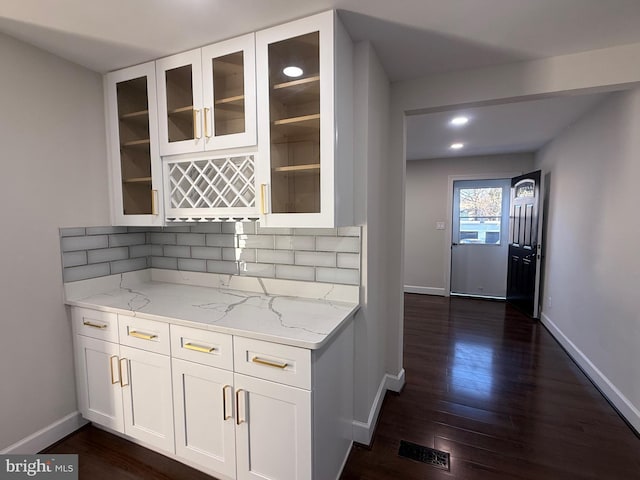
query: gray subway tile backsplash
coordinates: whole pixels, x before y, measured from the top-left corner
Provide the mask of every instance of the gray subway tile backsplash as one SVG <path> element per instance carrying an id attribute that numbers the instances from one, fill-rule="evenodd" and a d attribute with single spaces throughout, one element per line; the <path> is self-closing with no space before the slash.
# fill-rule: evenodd
<path id="1" fill-rule="evenodd" d="M 177 233 L 177 245 L 201 246 L 205 246 L 205 235 L 201 233 Z"/>
<path id="2" fill-rule="evenodd" d="M 177 233 L 155 232 L 150 233 L 150 244 L 171 245 L 175 245 L 177 242 Z"/>
<path id="3" fill-rule="evenodd" d="M 334 268 L 318 267 L 316 270 L 316 281 L 320 282 L 359 285 L 360 279 L 359 270 L 355 270 Z"/>
<path id="4" fill-rule="evenodd" d="M 97 249 L 108 247 L 108 236 L 104 235 L 100 235 L 98 236 L 65 237 L 61 239 L 62 252 Z"/>
<path id="5" fill-rule="evenodd" d="M 60 231 L 60 235 L 61 237 L 74 236 L 84 236 L 87 229 L 83 228 L 61 228 Z"/>
<path id="6" fill-rule="evenodd" d="M 163 256 L 168 257 L 176 257 L 187 258 L 191 257 L 191 251 L 189 246 L 181 245 L 165 245 L 163 248 Z"/>
<path id="7" fill-rule="evenodd" d="M 286 250 L 270 250 L 258 249 L 256 252 L 256 259 L 258 263 L 286 264 L 294 264 L 294 251 Z"/>
<path id="8" fill-rule="evenodd" d="M 337 267 L 339 268 L 360 269 L 360 255 L 356 253 L 337 253 Z"/>
<path id="9" fill-rule="evenodd" d="M 359 252 L 360 246 L 360 239 L 355 237 L 316 237 L 316 250 L 319 251 L 342 252 Z"/>
<path id="10" fill-rule="evenodd" d="M 237 261 L 256 262 L 256 250 L 252 248 L 222 248 L 222 259 L 226 261 Z"/>
<path id="11" fill-rule="evenodd" d="M 110 234 L 123 233 L 127 233 L 127 227 L 123 227 L 117 226 L 119 227 L 86 227 L 86 235 L 93 235 Z"/>
<path id="12" fill-rule="evenodd" d="M 143 269 L 148 267 L 178 270 L 252 276 L 358 285 L 360 280 L 360 227 L 343 227 L 335 229 L 263 228 L 253 222 L 227 222 L 189 224 L 166 227 L 93 227 L 60 229 L 64 281 L 67 282 Z"/>
<path id="13" fill-rule="evenodd" d="M 146 233 L 125 233 L 121 234 L 109 235 L 109 246 L 114 247 L 145 244 L 146 242 Z"/>
<path id="14" fill-rule="evenodd" d="M 148 261 L 146 257 L 142 257 L 138 258 L 134 258 L 123 260 L 114 261 L 110 262 L 111 274 L 116 274 L 133 271 L 140 270 L 148 268 Z"/>
<path id="15" fill-rule="evenodd" d="M 312 267 L 299 266 L 287 265 L 275 265 L 275 272 L 276 278 L 283 279 L 295 280 L 308 281 L 315 281 L 315 269 Z"/>
<path id="16" fill-rule="evenodd" d="M 241 248 L 252 248 L 273 249 L 275 241 L 273 235 L 254 235 L 239 234 L 237 237 L 237 246 Z"/>
<path id="17" fill-rule="evenodd" d="M 195 246 L 191 248 L 191 254 L 192 258 L 202 259 L 221 260 L 222 258 L 222 247 L 199 247 Z"/>
<path id="18" fill-rule="evenodd" d="M 129 258 L 147 257 L 152 255 L 152 245 L 146 244 L 142 245 L 135 245 L 129 247 Z"/>
<path id="19" fill-rule="evenodd" d="M 330 252 L 317 252 L 295 251 L 295 265 L 313 266 L 336 267 L 336 253 Z"/>
<path id="20" fill-rule="evenodd" d="M 151 268 L 168 269 L 177 270 L 177 258 L 169 257 L 161 257 L 151 256 Z"/>
<path id="21" fill-rule="evenodd" d="M 65 268 L 63 270 L 63 280 L 66 282 L 70 282 L 110 275 L 110 267 L 109 263 L 103 263 L 99 264 L 95 264 Z"/>
<path id="22" fill-rule="evenodd" d="M 255 263 L 239 262 L 239 269 L 240 275 L 252 276 L 259 277 L 267 277 L 271 278 L 275 277 L 275 265 L 271 264 L 261 264 Z"/>
<path id="23" fill-rule="evenodd" d="M 62 254 L 63 267 L 71 267 L 76 266 L 83 265 L 87 264 L 87 251 L 75 251 L 73 252 L 66 252 Z"/>
<path id="24" fill-rule="evenodd" d="M 92 250 L 87 251 L 88 261 L 89 264 L 108 262 L 118 260 L 123 260 L 129 258 L 129 252 L 127 247 L 119 247 L 115 248 L 111 248 Z"/>
<path id="25" fill-rule="evenodd" d="M 235 238 L 233 234 L 206 234 L 206 245 L 216 247 L 235 247 Z"/>
<path id="26" fill-rule="evenodd" d="M 206 272 L 206 260 L 196 259 L 178 258 L 178 270 L 187 271 Z"/>
<path id="27" fill-rule="evenodd" d="M 207 272 L 212 273 L 219 273 L 224 274 L 239 275 L 239 263 L 237 262 L 224 261 L 212 260 L 207 260 Z"/>
<path id="28" fill-rule="evenodd" d="M 275 236 L 275 249 L 292 250 L 302 250 L 313 251 L 315 248 L 315 237 L 311 236 L 302 236 L 298 237 L 290 236 Z"/>

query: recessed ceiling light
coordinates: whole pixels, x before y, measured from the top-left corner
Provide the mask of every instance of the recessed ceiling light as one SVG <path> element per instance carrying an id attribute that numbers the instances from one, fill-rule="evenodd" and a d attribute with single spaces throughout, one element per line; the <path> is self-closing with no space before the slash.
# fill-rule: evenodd
<path id="1" fill-rule="evenodd" d="M 299 67 L 295 66 L 288 66 L 283 69 L 283 72 L 286 76 L 291 77 L 299 77 L 303 74 L 303 70 Z"/>
<path id="2" fill-rule="evenodd" d="M 454 143 L 450 145 L 450 149 L 457 150 L 461 149 L 465 146 L 464 145 L 463 143 Z"/>
<path id="3" fill-rule="evenodd" d="M 465 125 L 469 122 L 469 118 L 465 116 L 458 116 L 453 118 L 450 122 L 451 125 L 457 126 L 461 126 Z"/>

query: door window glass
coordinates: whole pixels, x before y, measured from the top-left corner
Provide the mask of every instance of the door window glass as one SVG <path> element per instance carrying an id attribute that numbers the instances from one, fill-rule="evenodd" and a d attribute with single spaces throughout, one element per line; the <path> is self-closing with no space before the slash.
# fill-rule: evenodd
<path id="1" fill-rule="evenodd" d="M 502 188 L 460 188 L 459 193 L 459 233 L 458 244 L 491 244 L 500 245 L 502 207 Z"/>

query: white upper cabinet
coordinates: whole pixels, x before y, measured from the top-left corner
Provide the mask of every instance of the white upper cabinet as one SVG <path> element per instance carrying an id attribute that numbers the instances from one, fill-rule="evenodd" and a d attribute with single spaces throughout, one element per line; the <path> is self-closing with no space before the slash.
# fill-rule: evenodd
<path id="1" fill-rule="evenodd" d="M 206 149 L 222 149 L 255 145 L 257 143 L 256 130 L 255 38 L 254 33 L 202 48 L 203 91 L 204 103 L 203 111 L 205 144 Z"/>
<path id="2" fill-rule="evenodd" d="M 112 223 L 116 225 L 131 225 L 150 226 L 163 224 L 162 205 L 162 171 L 158 143 L 157 104 L 154 62 L 151 62 L 108 74 L 104 78 L 106 109 L 108 132 L 108 154 L 110 162 L 111 203 Z"/>
<path id="3" fill-rule="evenodd" d="M 162 156 L 256 145 L 255 56 L 254 33 L 234 39 L 169 57 L 156 61 L 160 150 Z"/>
<path id="4" fill-rule="evenodd" d="M 256 56 L 258 105 L 259 175 L 262 221 L 265 226 L 308 227 L 330 227 L 353 224 L 353 48 L 351 40 L 333 10 L 256 33 Z"/>

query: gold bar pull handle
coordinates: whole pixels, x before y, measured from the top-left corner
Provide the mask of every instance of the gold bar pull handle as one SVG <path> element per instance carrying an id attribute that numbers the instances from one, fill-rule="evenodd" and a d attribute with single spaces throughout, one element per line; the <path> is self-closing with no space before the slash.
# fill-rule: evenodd
<path id="1" fill-rule="evenodd" d="M 212 134 L 209 133 L 209 123 L 208 119 L 209 113 L 212 109 L 205 107 L 204 110 L 204 133 L 206 138 L 211 138 Z"/>
<path id="2" fill-rule="evenodd" d="M 267 213 L 266 196 L 266 192 L 267 184 L 261 184 L 260 187 L 260 212 L 262 215 L 266 215 Z"/>
<path id="3" fill-rule="evenodd" d="M 199 111 L 201 110 L 193 108 L 193 130 L 194 140 L 198 140 L 202 138 L 202 134 L 198 135 L 198 130 L 199 132 L 197 119 Z"/>
<path id="4" fill-rule="evenodd" d="M 272 367 L 283 369 L 287 367 L 289 365 L 286 363 L 276 362 L 274 361 L 263 359 L 259 357 L 253 357 L 252 362 L 255 363 Z"/>
<path id="5" fill-rule="evenodd" d="M 126 357 L 119 360 L 118 368 L 120 380 L 121 387 L 124 387 L 129 386 L 128 366 Z M 123 372 L 125 372 L 127 377 L 126 384 L 123 380 Z M 123 361 L 124 363 L 124 369 L 123 366 Z"/>
<path id="6" fill-rule="evenodd" d="M 116 355 L 114 355 L 110 357 L 110 367 L 111 381 L 112 385 L 115 384 L 117 384 L 120 380 L 120 376 L 118 379 L 114 379 L 114 368 L 113 361 L 115 358 L 117 362 L 118 356 Z"/>
<path id="7" fill-rule="evenodd" d="M 90 321 L 85 320 L 82 325 L 94 328 L 102 329 L 106 329 L 108 325 L 104 324 L 100 324 L 94 323 Z"/>
<path id="8" fill-rule="evenodd" d="M 128 335 L 137 338 L 147 340 L 152 340 L 158 337 L 154 334 L 149 334 L 132 330 L 128 332 Z"/>
<path id="9" fill-rule="evenodd" d="M 241 391 L 243 394 L 245 390 L 240 389 L 236 391 L 236 424 L 239 425 L 242 423 L 246 423 L 246 414 L 245 417 L 241 419 L 240 414 L 240 402 L 239 400 Z"/>
<path id="10" fill-rule="evenodd" d="M 209 353 L 215 351 L 215 347 L 209 347 L 195 344 L 191 343 L 187 343 L 183 345 L 183 348 L 198 352 Z"/>
<path id="11" fill-rule="evenodd" d="M 151 214 L 154 215 L 158 215 L 157 203 L 158 191 L 159 190 L 153 189 L 151 191 Z"/>
<path id="12" fill-rule="evenodd" d="M 227 410 L 227 389 L 231 389 L 231 385 L 224 385 L 222 390 L 223 400 L 223 420 L 225 421 L 233 417 L 232 409 Z M 230 412 L 232 413 L 227 413 Z"/>

